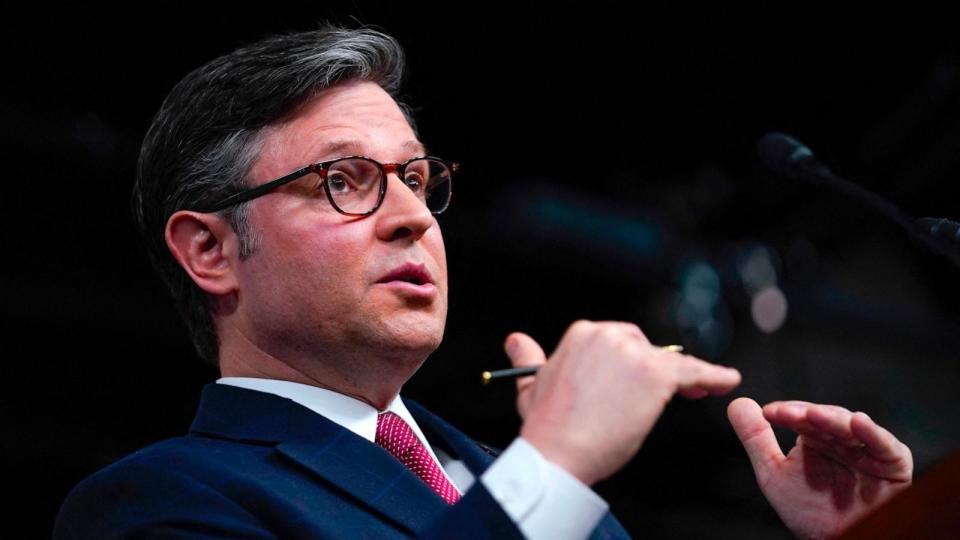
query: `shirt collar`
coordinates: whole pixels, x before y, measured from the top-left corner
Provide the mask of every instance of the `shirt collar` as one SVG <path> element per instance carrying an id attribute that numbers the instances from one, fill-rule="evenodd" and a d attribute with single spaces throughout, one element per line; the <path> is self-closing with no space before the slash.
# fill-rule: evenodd
<path id="1" fill-rule="evenodd" d="M 375 442 L 378 410 L 366 403 L 350 396 L 326 389 L 289 381 L 243 377 L 224 377 L 217 380 L 217 384 L 224 384 L 272 394 L 289 399 L 321 415 L 371 442 Z M 423 445 L 433 454 L 433 450 L 427 442 L 426 438 L 398 394 L 385 410 L 399 415 L 411 428 Z"/>

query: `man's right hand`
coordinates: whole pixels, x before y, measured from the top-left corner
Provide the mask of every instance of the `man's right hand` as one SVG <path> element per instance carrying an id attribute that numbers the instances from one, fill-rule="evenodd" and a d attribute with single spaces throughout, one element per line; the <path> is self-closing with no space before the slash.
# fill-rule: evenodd
<path id="1" fill-rule="evenodd" d="M 518 410 L 524 421 L 520 435 L 537 448 L 547 459 L 566 470 L 589 486 L 613 474 L 635 455 L 665 407 L 675 393 L 694 398 L 729 392 L 741 382 L 738 370 L 711 364 L 690 356 L 664 350 L 651 344 L 637 326 L 632 323 L 577 321 L 567 331 L 548 361 L 542 348 L 530 336 L 515 332 L 507 337 L 505 348 L 515 367 L 543 365 L 536 375 L 518 379 Z"/>

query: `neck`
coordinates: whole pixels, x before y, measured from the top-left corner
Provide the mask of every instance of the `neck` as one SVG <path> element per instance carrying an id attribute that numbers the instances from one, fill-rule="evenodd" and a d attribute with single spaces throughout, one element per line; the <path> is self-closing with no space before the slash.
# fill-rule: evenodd
<path id="1" fill-rule="evenodd" d="M 275 353 L 257 345 L 234 325 L 223 325 L 218 328 L 220 339 L 219 362 L 221 377 L 247 377 L 282 380 L 315 386 L 350 396 L 367 403 L 378 410 L 384 410 L 399 393 L 402 386 L 420 366 L 425 358 L 398 359 L 386 356 L 355 351 L 326 350 L 308 355 L 286 351 L 282 354 Z"/>

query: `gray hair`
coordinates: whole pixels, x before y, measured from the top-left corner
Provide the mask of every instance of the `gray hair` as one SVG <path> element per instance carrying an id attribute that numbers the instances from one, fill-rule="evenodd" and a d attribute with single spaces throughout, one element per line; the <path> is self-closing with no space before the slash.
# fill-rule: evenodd
<path id="1" fill-rule="evenodd" d="M 209 296 L 196 285 L 170 254 L 163 237 L 167 220 L 178 210 L 201 208 L 247 187 L 248 174 L 260 151 L 265 128 L 287 116 L 321 90 L 350 81 L 369 81 L 378 84 L 395 99 L 415 131 L 411 110 L 398 96 L 404 76 L 404 53 L 396 39 L 368 27 L 354 30 L 328 26 L 313 31 L 273 36 L 216 59 L 186 75 L 169 93 L 149 128 L 142 145 L 132 199 L 134 218 L 146 244 L 151 261 L 169 288 L 189 330 L 195 349 L 204 360 L 217 366 L 219 343 L 212 317 Z M 239 237 L 241 260 L 248 257 L 257 249 L 257 235 L 248 222 L 246 203 L 221 211 Z"/>

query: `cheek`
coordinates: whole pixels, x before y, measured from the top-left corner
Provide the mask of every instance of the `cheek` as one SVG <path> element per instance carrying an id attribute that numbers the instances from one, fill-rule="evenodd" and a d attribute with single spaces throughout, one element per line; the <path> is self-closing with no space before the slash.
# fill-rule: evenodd
<path id="1" fill-rule="evenodd" d="M 320 286 L 320 290 L 315 290 L 313 294 L 342 294 L 346 286 L 359 285 L 364 276 L 362 275 L 365 259 L 368 255 L 367 250 L 359 238 L 342 229 L 321 229 L 308 231 L 296 231 L 283 241 L 282 251 L 291 255 L 290 266 L 301 272 L 311 276 L 310 282 Z"/>
<path id="2" fill-rule="evenodd" d="M 328 223 L 318 219 L 316 213 L 306 216 L 299 209 L 287 209 L 283 212 L 275 211 L 271 215 L 284 215 L 287 219 L 260 223 L 261 242 L 257 253 L 252 256 L 251 263 L 256 259 L 257 273 L 250 278 L 260 280 L 258 287 L 270 289 L 278 298 L 285 298 L 287 302 L 304 304 L 319 303 L 349 299 L 357 294 L 356 290 L 362 279 L 362 272 L 366 248 L 359 230 L 336 223 Z"/>
<path id="3" fill-rule="evenodd" d="M 447 268 L 445 254 L 445 248 L 442 235 L 438 228 L 434 227 L 435 230 L 428 231 L 428 236 L 424 239 L 427 250 L 436 262 L 439 276 L 442 281 L 444 290 L 447 285 Z"/>

